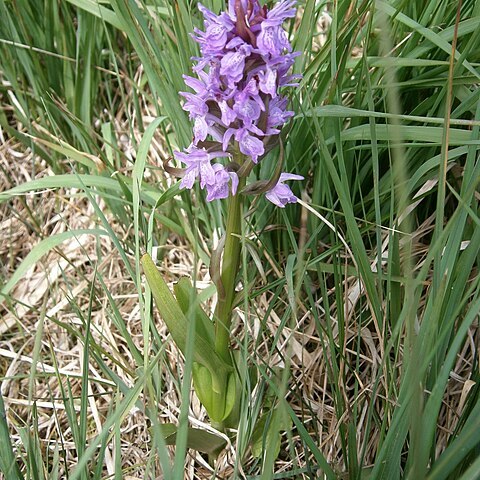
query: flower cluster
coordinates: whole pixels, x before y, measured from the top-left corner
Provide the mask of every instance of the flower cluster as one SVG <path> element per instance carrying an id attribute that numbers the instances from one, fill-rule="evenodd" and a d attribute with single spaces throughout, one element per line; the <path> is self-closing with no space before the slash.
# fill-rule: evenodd
<path id="1" fill-rule="evenodd" d="M 230 190 L 235 195 L 239 181 L 237 172 L 241 166 L 231 161 L 225 166 L 220 163 L 212 163 L 213 159 L 224 157 L 237 158 L 239 152 L 256 164 L 275 144 L 274 137 L 278 135 L 282 127 L 295 113 L 287 110 L 287 98 L 280 94 L 281 87 L 298 85 L 294 82 L 301 76 L 288 74 L 297 54 L 293 52 L 282 25 L 285 20 L 295 16 L 294 0 L 282 0 L 270 10 L 260 6 L 258 0 L 229 0 L 229 10 L 216 15 L 199 3 L 199 8 L 204 16 L 205 31 L 195 29 L 193 36 L 200 46 L 201 57 L 195 58 L 196 64 L 193 69 L 199 78 L 184 76 L 185 82 L 194 92 L 180 92 L 186 100 L 183 107 L 189 114 L 194 123 L 192 144 L 183 152 L 175 152 L 175 156 L 187 166 L 181 184 L 181 188 L 191 188 L 197 178 L 201 187 L 207 189 L 207 201 L 229 197 Z M 297 200 L 289 188 L 280 183 L 284 180 L 302 178 L 284 174 L 267 198 L 279 206 Z"/>

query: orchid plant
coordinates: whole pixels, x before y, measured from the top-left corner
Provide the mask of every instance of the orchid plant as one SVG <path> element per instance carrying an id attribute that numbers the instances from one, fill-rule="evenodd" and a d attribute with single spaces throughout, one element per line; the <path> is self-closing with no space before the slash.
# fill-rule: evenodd
<path id="1" fill-rule="evenodd" d="M 195 29 L 192 36 L 199 45 L 201 56 L 193 59 L 196 63 L 193 69 L 197 77 L 184 75 L 185 84 L 193 91 L 179 93 L 185 100 L 183 107 L 193 122 L 193 142 L 183 151 L 175 151 L 173 156 L 186 167 L 174 169 L 167 160 L 164 165 L 167 171 L 181 178 L 180 188 L 192 189 L 197 182 L 206 193 L 206 201 L 227 199 L 226 231 L 218 249 L 212 253 L 210 271 L 217 288 L 218 300 L 212 322 L 201 308 L 196 308 L 197 324 L 194 345 L 193 381 L 196 393 L 216 428 L 222 430 L 235 426 L 240 385 L 238 375 L 233 367 L 233 355 L 230 344 L 230 334 L 241 248 L 241 228 L 243 204 L 247 196 L 264 194 L 267 200 L 281 208 L 298 200 L 285 181 L 304 179 L 299 175 L 281 172 L 283 160 L 282 128 L 295 113 L 287 109 L 288 100 L 283 92 L 285 87 L 297 87 L 300 76 L 291 74 L 290 70 L 299 52 L 293 52 L 282 24 L 288 19 L 296 16 L 295 0 L 282 0 L 270 9 L 259 4 L 258 0 L 229 0 L 228 10 L 217 15 L 199 3 L 198 7 L 204 18 L 204 30 Z M 145 273 L 157 304 L 175 342 L 182 351 L 186 343 L 189 284 L 184 278 L 175 287 L 176 299 L 169 290 L 150 257 L 146 254 L 142 260 Z M 279 149 L 278 160 L 271 178 L 246 183 L 256 165 L 278 145 Z"/>

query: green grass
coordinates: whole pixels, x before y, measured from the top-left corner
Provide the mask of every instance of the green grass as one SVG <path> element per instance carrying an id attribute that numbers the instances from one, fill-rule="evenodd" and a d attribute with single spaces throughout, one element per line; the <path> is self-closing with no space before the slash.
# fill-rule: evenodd
<path id="1" fill-rule="evenodd" d="M 255 369 L 258 382 L 246 375 L 238 434 L 216 468 L 228 478 L 429 479 L 475 479 L 480 475 L 480 398 L 478 353 L 480 220 L 479 216 L 480 148 L 480 3 L 470 0 L 460 2 L 406 1 L 307 2 L 300 2 L 303 13 L 290 27 L 294 48 L 304 51 L 294 68 L 305 77 L 292 96 L 293 118 L 285 144 L 286 170 L 306 176 L 304 184 L 295 186 L 307 207 L 292 204 L 282 212 L 260 199 L 243 225 L 242 285 L 234 334 L 239 370 Z M 205 285 L 211 253 L 224 229 L 224 203 L 207 204 L 200 192 L 182 192 L 161 168 L 161 160 L 189 143 L 192 129 L 178 96 L 196 48 L 188 33 L 201 22 L 195 2 L 97 0 L 0 0 L 0 122 L 2 139 L 0 171 L 4 184 L 0 193 L 0 312 L 9 324 L 0 330 L 0 470 L 6 479 L 159 478 L 213 478 L 204 460 L 187 449 L 187 424 L 206 427 L 206 420 L 190 392 L 192 340 L 184 364 L 154 309 L 139 266 L 141 254 L 154 248 L 168 282 L 188 273 L 208 306 L 215 292 Z M 34 300 L 23 290 L 35 288 L 31 276 L 60 265 L 41 297 Z M 176 448 L 166 447 L 160 424 L 179 423 Z M 277 164 L 274 151 L 261 164 L 262 175 L 271 174 Z M 318 22 L 327 7 L 331 21 L 324 34 Z M 279 459 L 273 453 L 278 430 L 283 431 Z M 220 10 L 223 2 L 208 1 L 205 6 Z M 252 456 L 252 440 L 261 451 L 259 459 Z"/>

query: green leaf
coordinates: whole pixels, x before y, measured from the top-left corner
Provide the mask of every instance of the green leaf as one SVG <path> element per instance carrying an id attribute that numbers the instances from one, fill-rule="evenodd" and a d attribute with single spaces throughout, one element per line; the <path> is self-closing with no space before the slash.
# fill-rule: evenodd
<path id="1" fill-rule="evenodd" d="M 252 437 L 252 455 L 256 458 L 261 458 L 265 451 L 273 449 L 274 451 L 274 457 L 277 458 L 280 452 L 281 438 L 281 433 L 290 430 L 292 427 L 292 421 L 289 416 L 281 415 L 279 410 L 275 409 L 267 412 L 262 415 L 256 425 Z"/>
<path id="2" fill-rule="evenodd" d="M 240 386 L 236 372 L 230 373 L 228 377 L 225 395 L 225 403 L 223 411 L 217 411 L 214 399 L 214 392 L 212 378 L 209 370 L 201 364 L 194 362 L 192 366 L 192 374 L 195 392 L 211 419 L 216 422 L 221 422 L 229 417 L 236 403 Z M 229 422 L 228 426 L 233 428 L 238 426 L 238 419 L 237 423 Z"/>
<path id="3" fill-rule="evenodd" d="M 445 480 L 455 468 L 465 457 L 472 449 L 477 448 L 480 443 L 480 403 L 477 404 L 469 416 L 465 425 L 461 432 L 436 461 L 427 480 Z"/>
<path id="4" fill-rule="evenodd" d="M 63 175 L 48 176 L 33 180 L 16 186 L 10 189 L 0 193 L 0 203 L 10 200 L 12 197 L 32 192 L 38 190 L 57 188 L 78 188 L 83 190 L 87 187 L 95 187 L 111 191 L 118 196 L 123 193 L 120 184 L 116 179 L 97 175 L 75 174 L 61 174 Z M 142 192 L 142 199 L 147 203 L 154 206 L 160 197 L 159 191 L 154 191 L 146 185 Z M 132 180 L 126 177 L 120 177 L 127 185 L 131 186 Z"/>
<path id="5" fill-rule="evenodd" d="M 214 324 L 198 303 L 198 295 L 190 281 L 187 277 L 182 277 L 173 287 L 176 298 L 179 305 L 186 317 L 190 319 L 190 312 L 194 313 L 196 324 L 196 334 L 202 336 L 205 340 L 211 344 L 213 349 L 215 338 Z"/>
<path id="6" fill-rule="evenodd" d="M 187 448 L 211 455 L 217 455 L 226 445 L 225 439 L 204 430 L 188 427 L 187 440 Z M 175 445 L 176 439 L 177 427 L 173 424 L 161 424 L 161 430 L 167 445 Z"/>
<path id="7" fill-rule="evenodd" d="M 405 141 L 412 141 L 426 143 L 424 145 L 441 144 L 443 137 L 443 128 L 439 127 L 400 125 L 396 125 L 395 128 L 400 138 Z M 342 141 L 372 140 L 371 126 L 366 124 L 350 128 L 341 132 Z M 449 141 L 450 145 L 461 145 L 480 144 L 479 140 L 472 140 L 472 136 L 470 131 L 456 128 L 449 128 L 450 136 Z M 393 128 L 391 125 L 377 124 L 374 128 L 378 141 L 391 141 Z M 331 138 L 326 141 L 327 145 L 333 143 L 335 139 Z"/>
<path id="8" fill-rule="evenodd" d="M 460 478 L 460 480 L 478 480 L 479 477 L 480 479 L 480 455 L 470 466 L 466 472 Z"/>
<path id="9" fill-rule="evenodd" d="M 102 166 L 102 162 L 99 158 L 94 155 L 79 151 L 72 146 L 64 142 L 60 145 L 46 140 L 41 138 L 26 134 L 27 136 L 31 138 L 36 142 L 41 144 L 63 155 L 67 158 L 84 165 L 89 168 L 93 170 Z"/>
<path id="10" fill-rule="evenodd" d="M 111 10 L 105 7 L 101 6 L 98 1 L 90 0 L 66 0 L 74 5 L 95 16 L 112 25 L 116 28 L 121 30 L 121 23 L 116 14 Z"/>
<path id="11" fill-rule="evenodd" d="M 145 254 L 141 259 L 142 266 L 157 306 L 165 323 L 173 339 L 180 350 L 184 353 L 187 343 L 188 321 L 178 303 L 149 255 Z M 221 382 L 216 382 L 231 369 L 212 349 L 211 344 L 204 338 L 196 334 L 194 341 L 194 360 L 199 363 L 208 368 L 212 376 L 213 388 L 217 391 Z"/>
<path id="12" fill-rule="evenodd" d="M 23 478 L 16 462 L 11 442 L 3 400 L 1 393 L 0 394 L 0 471 L 4 474 L 6 479 L 16 480 Z"/>
<path id="13" fill-rule="evenodd" d="M 25 258 L 8 281 L 0 290 L 0 298 L 4 297 L 9 294 L 17 283 L 28 270 L 31 267 L 45 254 L 65 241 L 73 238 L 75 239 L 83 235 L 107 235 L 106 231 L 99 229 L 79 229 L 60 233 L 44 239 L 35 246 Z"/>
<path id="14" fill-rule="evenodd" d="M 231 413 L 236 402 L 239 392 L 239 385 L 237 381 L 238 374 L 234 371 L 228 376 L 226 396 L 225 403 L 225 411 L 223 416 L 222 421 L 226 419 Z"/>
<path id="15" fill-rule="evenodd" d="M 168 201 L 172 199 L 172 198 L 180 193 L 180 182 L 177 182 L 166 190 L 165 192 L 161 194 L 157 201 L 155 205 L 155 208 L 157 208 Z"/>
<path id="16" fill-rule="evenodd" d="M 257 382 L 257 370 L 255 366 L 247 367 L 241 358 L 242 352 L 236 349 L 233 353 L 235 368 L 235 372 L 231 374 L 228 380 L 226 399 L 226 407 L 229 411 L 229 413 L 224 420 L 224 425 L 228 428 L 237 429 L 238 427 L 241 415 L 242 399 L 242 392 L 247 388 L 247 384 L 249 384 L 251 389 L 253 389 Z M 235 380 L 235 389 L 233 385 L 233 380 Z"/>
<path id="17" fill-rule="evenodd" d="M 339 118 L 376 118 L 401 120 L 409 122 L 420 122 L 443 125 L 445 123 L 445 119 L 441 117 L 433 117 L 409 115 L 395 114 L 388 112 L 379 112 L 367 110 L 348 107 L 341 105 L 322 105 L 300 114 L 296 116 L 298 118 L 315 116 L 321 118 L 321 117 L 330 118 L 334 117 Z M 480 122 L 474 120 L 454 119 L 450 119 L 449 125 L 459 125 L 470 126 L 479 125 Z M 375 128 L 379 127 L 377 124 Z"/>
<path id="18" fill-rule="evenodd" d="M 205 407 L 210 418 L 215 421 L 221 421 L 221 418 L 213 418 L 215 415 L 215 411 L 213 405 L 213 391 L 212 378 L 209 370 L 205 367 L 197 362 L 193 362 L 192 369 L 192 375 L 195 392 L 203 406 Z"/>

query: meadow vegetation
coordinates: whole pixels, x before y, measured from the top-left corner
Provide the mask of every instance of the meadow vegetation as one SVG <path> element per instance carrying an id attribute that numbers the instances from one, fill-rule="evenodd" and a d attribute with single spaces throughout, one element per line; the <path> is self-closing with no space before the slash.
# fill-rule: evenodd
<path id="1" fill-rule="evenodd" d="M 479 372 L 480 252 L 480 2 L 419 0 L 299 0 L 297 17 L 287 25 L 293 48 L 302 52 L 293 69 L 304 77 L 291 94 L 290 108 L 297 113 L 285 128 L 285 170 L 306 177 L 291 187 L 302 201 L 280 210 L 260 197 L 243 221 L 242 252 L 232 342 L 238 353 L 237 367 L 246 373 L 237 434 L 230 439 L 213 468 L 206 455 L 190 448 L 187 425 L 215 433 L 191 387 L 192 355 L 183 356 L 174 345 L 146 287 L 139 260 L 145 251 L 152 253 L 170 287 L 184 276 L 190 278 L 202 303 L 213 311 L 217 296 L 209 272 L 210 258 L 224 231 L 225 202 L 208 203 L 202 190 L 180 191 L 177 180 L 163 170 L 163 162 L 191 142 L 192 126 L 178 96 L 198 48 L 188 34 L 202 22 L 195 0 L 0 0 L 0 479 L 267 479 L 472 480 L 480 478 L 480 377 Z M 279 150 L 273 150 L 261 163 L 263 177 L 271 175 Z M 168 422 L 179 426 L 173 442 L 161 427 Z M 201 2 L 218 13 L 225 5 L 218 0 Z"/>

